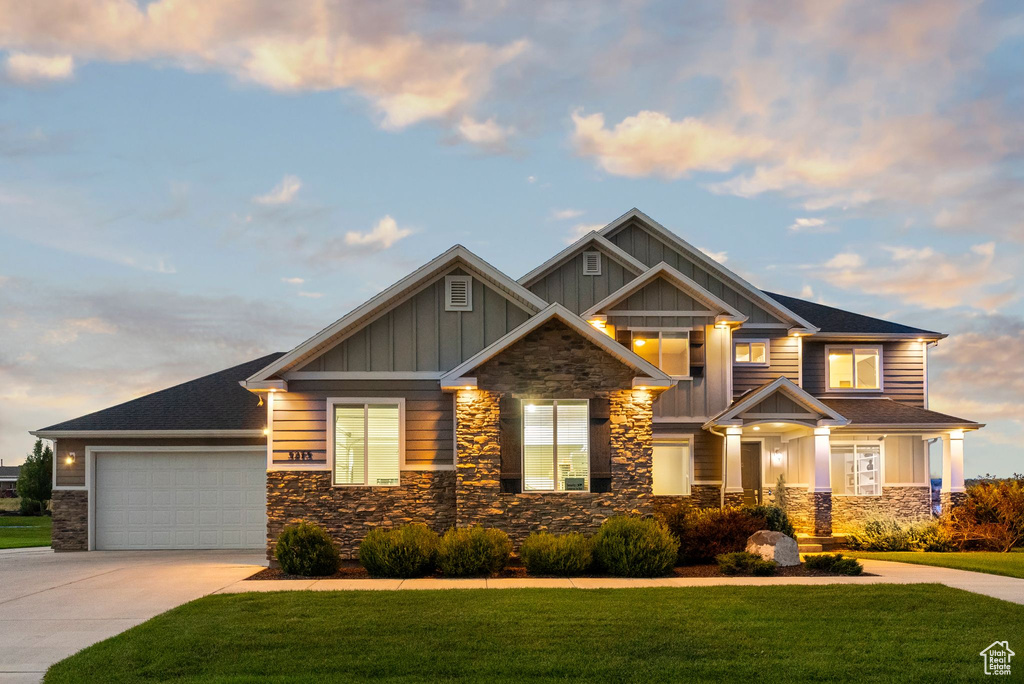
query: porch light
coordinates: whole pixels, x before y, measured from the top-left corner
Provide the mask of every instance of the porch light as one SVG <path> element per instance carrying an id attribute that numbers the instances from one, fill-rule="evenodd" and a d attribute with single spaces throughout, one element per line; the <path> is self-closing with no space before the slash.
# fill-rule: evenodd
<path id="1" fill-rule="evenodd" d="M 642 339 L 643 338 L 639 338 L 634 340 L 634 346 L 638 347 L 642 347 L 646 344 L 646 340 Z"/>
<path id="2" fill-rule="evenodd" d="M 753 428 L 751 428 L 755 431 L 759 431 L 760 430 L 760 426 L 753 426 Z"/>
<path id="3" fill-rule="evenodd" d="M 776 449 L 772 452 L 771 458 L 773 466 L 780 466 L 782 463 L 782 454 L 780 450 Z"/>
<path id="4" fill-rule="evenodd" d="M 73 452 L 69 452 L 65 459 L 65 463 L 68 465 L 73 465 L 76 459 L 76 454 Z"/>
<path id="5" fill-rule="evenodd" d="M 269 429 L 266 427 L 264 427 L 262 431 L 264 436 L 268 435 L 269 433 Z"/>

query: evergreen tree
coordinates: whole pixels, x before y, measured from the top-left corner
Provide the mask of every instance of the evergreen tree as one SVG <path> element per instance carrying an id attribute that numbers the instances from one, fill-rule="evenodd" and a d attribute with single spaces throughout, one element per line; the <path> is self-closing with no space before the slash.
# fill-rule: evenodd
<path id="1" fill-rule="evenodd" d="M 46 504 L 52 497 L 53 452 L 49 444 L 44 447 L 42 439 L 37 439 L 32 452 L 21 467 L 19 476 L 16 486 L 17 492 L 22 499 L 38 502 L 41 508 L 45 509 Z"/>

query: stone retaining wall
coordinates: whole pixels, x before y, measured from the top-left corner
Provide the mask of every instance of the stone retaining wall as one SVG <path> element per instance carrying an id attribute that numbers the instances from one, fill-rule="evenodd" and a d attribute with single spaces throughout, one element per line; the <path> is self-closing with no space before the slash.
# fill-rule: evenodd
<path id="1" fill-rule="evenodd" d="M 53 490 L 51 502 L 52 516 L 52 548 L 56 551 L 83 551 L 88 550 L 88 492 L 84 490 Z"/>

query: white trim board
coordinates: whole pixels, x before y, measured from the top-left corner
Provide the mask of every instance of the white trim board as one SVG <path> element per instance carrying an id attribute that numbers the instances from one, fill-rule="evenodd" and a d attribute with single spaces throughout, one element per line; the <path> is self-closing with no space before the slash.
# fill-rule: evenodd
<path id="1" fill-rule="evenodd" d="M 639 275 L 647 270 L 647 266 L 595 231 L 591 231 L 553 257 L 520 278 L 518 282 L 526 287 L 531 286 L 549 273 L 574 257 L 587 247 L 593 245 L 599 247 L 599 250 L 635 275 Z"/>
<path id="2" fill-rule="evenodd" d="M 223 438 L 262 438 L 264 434 L 262 429 L 254 430 L 56 430 L 52 431 L 44 430 L 30 432 L 32 436 L 53 440 L 60 438 L 74 438 L 78 439 L 99 437 L 106 438 L 193 438 L 200 437 Z"/>
<path id="3" fill-rule="evenodd" d="M 826 423 L 830 427 L 841 427 L 849 424 L 849 420 L 830 407 L 808 393 L 783 375 L 774 381 L 760 388 L 745 395 L 729 407 L 712 418 L 703 425 L 705 430 L 716 425 L 735 422 L 745 412 L 762 401 L 775 392 L 781 392 L 796 402 L 816 413 L 828 417 L 818 423 Z M 763 420 L 759 417 L 753 420 Z M 777 422 L 769 419 L 768 422 Z"/>
<path id="4" fill-rule="evenodd" d="M 410 469 L 406 467 L 406 397 L 327 397 L 326 402 L 326 465 L 331 474 L 331 487 L 343 488 L 402 487 L 401 472 Z M 371 485 L 367 482 L 361 483 L 336 483 L 335 478 L 334 456 L 335 442 L 335 415 L 334 406 L 339 405 L 357 405 L 361 404 L 365 406 L 377 404 L 389 405 L 397 403 L 399 408 L 399 446 L 398 481 L 393 485 Z M 364 458 L 368 460 L 364 470 L 364 476 L 368 479 L 369 475 L 368 464 L 369 453 L 364 446 Z M 368 432 L 364 437 L 368 444 L 369 438 Z M 367 424 L 366 430 L 370 429 Z"/>

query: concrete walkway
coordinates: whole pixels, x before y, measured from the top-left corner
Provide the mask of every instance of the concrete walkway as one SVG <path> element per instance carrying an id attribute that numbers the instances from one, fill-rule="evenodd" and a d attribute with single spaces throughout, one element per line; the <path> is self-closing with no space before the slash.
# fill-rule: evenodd
<path id="1" fill-rule="evenodd" d="M 240 581 L 220 589 L 218 593 L 264 592 L 298 590 L 326 591 L 343 590 L 488 589 L 529 588 L 603 589 L 612 588 L 669 587 L 820 585 L 841 584 L 893 584 L 936 583 L 1024 605 L 1024 580 L 959 570 L 876 560 L 861 560 L 866 572 L 873 576 L 843 577 L 740 577 L 696 578 L 671 577 L 647 579 L 621 578 L 531 578 L 447 579 L 429 578 L 402 580 L 375 579 L 279 580 Z"/>
<path id="2" fill-rule="evenodd" d="M 48 666 L 92 644 L 121 632 L 173 607 L 216 591 L 256 572 L 265 564 L 264 552 L 180 551 L 56 553 L 47 548 L 0 550 L 0 683 L 39 682 Z"/>

